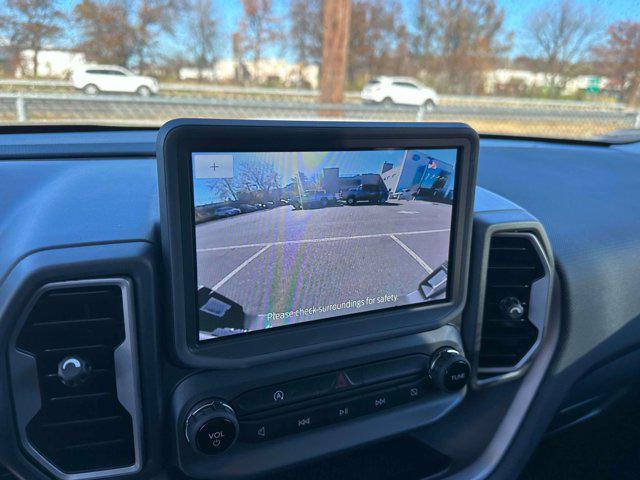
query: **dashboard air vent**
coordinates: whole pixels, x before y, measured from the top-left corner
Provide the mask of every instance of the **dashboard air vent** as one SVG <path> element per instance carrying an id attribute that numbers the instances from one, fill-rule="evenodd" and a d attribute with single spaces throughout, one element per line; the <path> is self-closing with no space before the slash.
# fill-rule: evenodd
<path id="1" fill-rule="evenodd" d="M 46 290 L 37 298 L 17 339 L 16 348 L 35 356 L 41 406 L 36 415 L 26 424 L 26 437 L 35 450 L 58 470 L 68 474 L 81 472 L 110 470 L 134 465 L 136 458 L 133 420 L 131 415 L 118 399 L 114 354 L 117 347 L 125 341 L 126 335 L 123 290 L 118 284 L 93 284 L 87 281 L 87 286 L 67 287 L 63 285 Z"/>
<path id="2" fill-rule="evenodd" d="M 540 301 L 546 303 L 546 290 L 542 299 L 533 299 L 532 288 L 538 280 L 548 276 L 537 239 L 530 233 L 502 233 L 494 235 L 491 239 L 488 263 L 478 367 L 479 375 L 502 373 L 516 370 L 523 365 L 541 337 L 544 320 L 533 315 L 532 302 Z"/>

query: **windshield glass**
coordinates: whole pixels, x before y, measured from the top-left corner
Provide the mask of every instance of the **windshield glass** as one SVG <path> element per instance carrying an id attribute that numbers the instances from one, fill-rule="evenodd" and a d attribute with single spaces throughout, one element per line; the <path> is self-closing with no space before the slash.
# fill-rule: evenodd
<path id="1" fill-rule="evenodd" d="M 175 117 L 329 120 L 424 121 L 463 121 L 485 134 L 615 141 L 640 139 L 640 2 L 634 0 L 589 1 L 441 0 L 1 0 L 0 5 L 0 124 L 93 124 L 155 126 Z"/>

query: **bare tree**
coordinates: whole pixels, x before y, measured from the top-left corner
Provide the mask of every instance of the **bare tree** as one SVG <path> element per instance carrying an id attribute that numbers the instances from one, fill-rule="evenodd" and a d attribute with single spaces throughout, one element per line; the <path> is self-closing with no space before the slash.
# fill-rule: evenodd
<path id="1" fill-rule="evenodd" d="M 411 52 L 412 56 L 423 64 L 430 64 L 434 54 L 433 50 L 436 33 L 436 28 L 434 24 L 430 10 L 430 6 L 431 0 L 418 0 L 416 6 L 416 13 L 414 19 L 414 32 L 411 36 Z"/>
<path id="2" fill-rule="evenodd" d="M 238 168 L 238 174 L 236 182 L 236 187 L 243 187 L 250 191 L 253 190 L 261 192 L 265 198 L 270 198 L 275 190 L 280 187 L 280 177 L 273 164 L 262 161 L 243 161 Z"/>
<path id="3" fill-rule="evenodd" d="M 46 46 L 46 42 L 53 40 L 62 32 L 63 23 L 66 19 L 65 15 L 58 7 L 58 3 L 53 0 L 7 0 L 5 5 L 0 12 L 0 32 L 8 38 L 10 47 L 18 58 L 21 50 L 28 49 L 32 51 L 31 68 L 34 77 L 38 77 L 38 60 L 40 51 Z"/>
<path id="4" fill-rule="evenodd" d="M 89 59 L 104 63 L 113 63 L 126 66 L 136 65 L 140 72 L 146 72 L 156 59 L 158 43 L 161 33 L 170 34 L 174 32 L 175 22 L 184 0 L 140 0 L 136 3 L 125 0 L 82 0 L 74 9 L 74 17 L 78 27 L 80 40 L 78 45 L 86 54 Z"/>
<path id="5" fill-rule="evenodd" d="M 185 0 L 139 0 L 139 3 L 136 14 L 136 20 L 133 26 L 133 30 L 135 34 L 134 51 L 137 63 L 138 72 L 146 73 L 153 62 L 153 57 L 157 52 L 158 40 L 162 34 L 167 34 L 172 35 L 175 31 L 176 19 L 179 18 L 185 6 Z"/>
<path id="6" fill-rule="evenodd" d="M 172 51 L 160 55 L 157 67 L 162 76 L 174 79 L 181 79 L 180 73 L 183 68 L 190 66 L 189 58 L 185 58 L 182 52 L 178 51 Z"/>
<path id="7" fill-rule="evenodd" d="M 629 106 L 635 108 L 638 104 L 638 98 L 640 91 L 640 22 L 620 21 L 609 26 L 605 44 L 595 48 L 594 53 L 599 64 L 603 66 L 604 70 L 614 81 L 614 85 L 622 91 Z"/>
<path id="8" fill-rule="evenodd" d="M 574 72 L 575 64 L 586 57 L 600 28 L 595 11 L 572 0 L 562 0 L 562 3 L 552 2 L 533 12 L 527 22 L 527 29 L 534 51 L 544 62 L 544 68 L 548 74 L 550 86 L 558 91 L 564 88 L 568 79 Z"/>
<path id="9" fill-rule="evenodd" d="M 239 31 L 237 31 L 232 34 L 232 51 L 234 60 L 236 65 L 235 70 L 235 81 L 238 83 L 244 84 L 249 78 L 245 63 L 246 47 L 245 49 L 246 42 L 244 34 Z"/>
<path id="10" fill-rule="evenodd" d="M 83 51 L 89 60 L 126 66 L 130 66 L 134 51 L 135 34 L 133 26 L 129 19 L 132 12 L 132 5 L 125 0 L 108 0 L 104 2 L 99 2 L 95 0 L 83 0 L 73 9 L 73 15 L 78 29 L 79 37 L 77 48 Z"/>
<path id="11" fill-rule="evenodd" d="M 206 185 L 207 187 L 212 193 L 212 203 L 215 203 L 215 199 L 221 198 L 225 200 L 230 199 L 234 201 L 238 201 L 238 197 L 237 192 L 242 188 L 238 184 L 233 182 L 228 179 L 215 179 L 213 180 L 209 180 Z M 213 195 L 214 191 L 216 195 Z"/>
<path id="12" fill-rule="evenodd" d="M 215 61 L 217 33 L 217 27 L 212 0 L 192 0 L 191 5 L 191 17 L 189 22 L 192 39 L 192 48 L 195 65 L 198 71 L 198 77 L 201 82 L 203 78 L 203 71 L 208 68 L 212 68 Z"/>
<path id="13" fill-rule="evenodd" d="M 280 38 L 281 38 L 279 20 L 274 16 L 272 0 L 242 0 L 243 8 L 243 16 L 240 22 L 238 33 L 243 32 L 236 38 L 241 44 L 238 49 L 248 53 L 254 65 L 254 76 L 260 77 L 260 62 L 262 59 L 265 48 L 273 44 Z"/>
<path id="14" fill-rule="evenodd" d="M 394 1 L 376 0 L 355 0 L 352 5 L 349 45 L 348 80 L 352 83 L 361 83 L 371 75 L 382 74 L 394 74 L 399 75 L 407 72 L 398 70 L 397 56 L 399 52 L 398 48 L 401 44 L 406 45 L 407 39 L 407 32 L 402 21 L 402 8 L 400 4 Z"/>
<path id="15" fill-rule="evenodd" d="M 493 68 L 498 58 L 508 50 L 510 43 L 510 36 L 504 33 L 504 11 L 497 6 L 495 0 L 424 0 L 418 3 L 420 10 L 416 12 L 416 29 L 413 33 L 412 45 L 419 68 L 426 68 L 437 73 L 438 86 L 440 90 L 461 93 L 476 93 L 482 91 L 484 84 L 484 74 L 488 69 Z"/>
<path id="16" fill-rule="evenodd" d="M 291 48 L 300 67 L 299 75 L 301 82 L 303 79 L 303 70 L 305 66 L 312 64 L 320 65 L 322 56 L 322 0 L 293 0 L 290 7 L 289 12 L 290 25 L 289 34 L 291 42 Z"/>

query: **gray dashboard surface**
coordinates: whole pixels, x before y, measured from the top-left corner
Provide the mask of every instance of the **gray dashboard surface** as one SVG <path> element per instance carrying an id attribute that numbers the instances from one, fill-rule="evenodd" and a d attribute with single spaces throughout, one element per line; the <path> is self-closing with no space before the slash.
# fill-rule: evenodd
<path id="1" fill-rule="evenodd" d="M 506 197 L 535 215 L 545 227 L 551 241 L 563 290 L 563 328 L 561 344 L 553 366 L 513 448 L 520 452 L 509 459 L 515 462 L 529 453 L 567 391 L 575 381 L 592 369 L 638 347 L 640 343 L 640 199 L 640 153 L 630 148 L 558 144 L 545 142 L 481 139 L 478 185 Z M 36 251 L 67 246 L 132 241 L 155 242 L 157 237 L 158 205 L 154 131 L 0 135 L 0 284 L 21 259 Z M 484 189 L 478 189 L 475 211 L 519 208 Z"/>
<path id="2" fill-rule="evenodd" d="M 58 248 L 65 246 L 152 239 L 153 231 L 158 220 L 157 183 L 153 159 L 128 158 L 124 159 L 89 159 L 71 159 L 73 160 L 0 161 L 0 284 L 13 265 L 30 253 L 49 248 Z"/>
<path id="3" fill-rule="evenodd" d="M 580 369 L 598 363 L 624 350 L 633 348 L 640 343 L 640 296 L 637 289 L 640 284 L 640 155 L 615 148 L 490 140 L 482 142 L 479 166 L 479 184 L 496 192 L 523 206 L 543 223 L 551 240 L 565 293 L 565 338 L 562 354 L 556 364 L 556 372 L 573 366 Z"/>
<path id="4" fill-rule="evenodd" d="M 640 296 L 636 293 L 640 280 L 640 155 L 631 149 L 510 140 L 482 139 L 478 183 L 524 207 L 542 222 L 551 240 L 565 289 L 569 333 L 558 368 L 563 369 L 581 360 L 591 364 L 612 354 L 608 347 L 629 348 L 640 342 L 640 322 L 633 322 L 640 314 Z M 15 263 L 31 252 L 60 246 L 134 240 L 153 241 L 158 219 L 157 177 L 154 157 L 156 131 L 136 131 L 0 135 L 0 252 L 0 281 Z M 505 208 L 504 200 L 479 189 L 475 211 Z"/>

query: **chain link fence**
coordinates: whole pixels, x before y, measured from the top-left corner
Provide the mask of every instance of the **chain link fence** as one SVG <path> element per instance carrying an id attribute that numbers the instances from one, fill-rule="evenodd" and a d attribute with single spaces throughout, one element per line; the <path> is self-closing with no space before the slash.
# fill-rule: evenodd
<path id="1" fill-rule="evenodd" d="M 363 105 L 353 92 L 343 104 L 322 104 L 317 102 L 317 92 L 305 90 L 265 89 L 174 84 L 163 84 L 163 95 L 145 98 L 131 95 L 108 95 L 90 96 L 72 91 L 35 92 L 31 91 L 0 92 L 0 122 L 7 124 L 28 123 L 113 124 L 139 126 L 157 126 L 170 119 L 178 117 L 322 120 L 389 121 L 452 121 L 468 123 L 481 133 L 546 137 L 590 139 L 616 130 L 640 128 L 640 114 L 617 104 L 606 104 L 489 97 L 443 96 L 437 110 L 429 112 L 422 108 L 401 106 Z M 49 88 L 65 88 L 65 82 L 53 82 Z M 181 87 L 181 94 L 166 95 Z M 24 81 L 25 86 L 34 84 Z"/>

